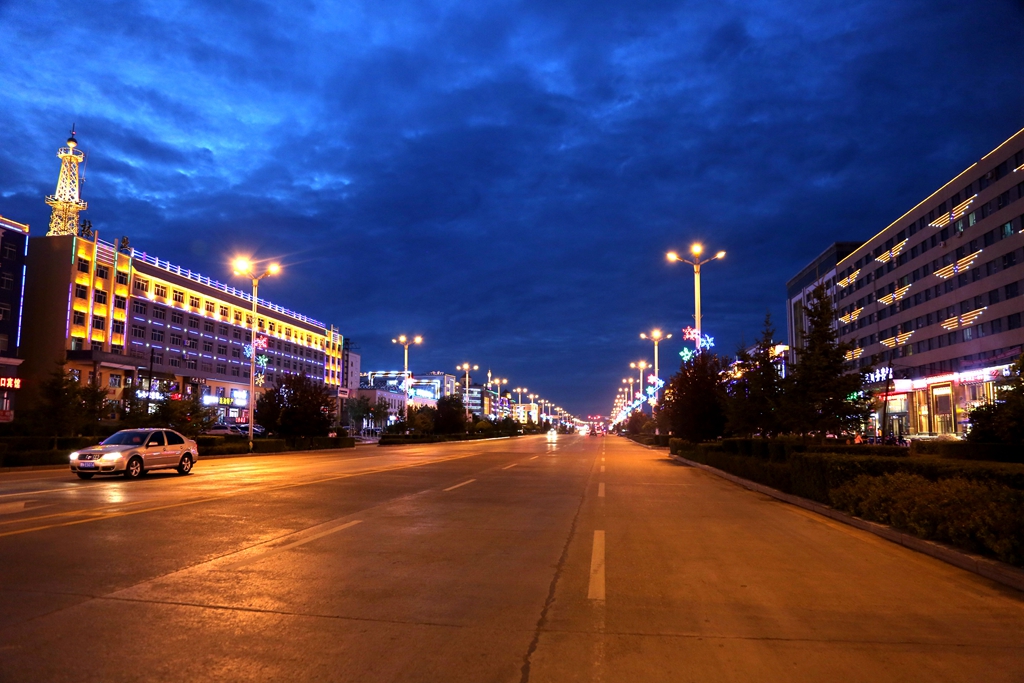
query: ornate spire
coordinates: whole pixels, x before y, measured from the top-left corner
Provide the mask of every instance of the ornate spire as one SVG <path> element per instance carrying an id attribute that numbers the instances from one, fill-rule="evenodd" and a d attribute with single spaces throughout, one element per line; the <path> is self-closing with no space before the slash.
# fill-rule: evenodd
<path id="1" fill-rule="evenodd" d="M 78 166 L 84 159 L 84 153 L 76 148 L 77 142 L 73 128 L 66 147 L 59 148 L 57 156 L 61 159 L 61 168 L 55 194 L 46 197 L 46 203 L 52 207 L 51 217 L 47 236 L 76 235 L 78 230 L 78 214 L 87 208 L 87 203 L 80 199 L 80 180 Z"/>

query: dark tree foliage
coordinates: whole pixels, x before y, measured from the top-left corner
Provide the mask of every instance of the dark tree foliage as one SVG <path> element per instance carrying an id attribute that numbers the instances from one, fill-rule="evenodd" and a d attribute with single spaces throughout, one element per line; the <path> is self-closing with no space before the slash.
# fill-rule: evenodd
<path id="1" fill-rule="evenodd" d="M 808 327 L 805 347 L 798 350 L 797 361 L 793 366 L 787 384 L 784 417 L 791 431 L 802 434 L 835 435 L 854 430 L 866 419 L 870 410 L 869 398 L 861 393 L 863 378 L 862 373 L 847 371 L 845 354 L 854 348 L 852 344 L 839 342 L 834 324 L 835 312 L 832 301 L 822 284 L 813 290 L 806 312 Z"/>
<path id="2" fill-rule="evenodd" d="M 264 415 L 271 418 L 276 405 L 280 405 L 279 420 L 277 426 L 278 433 L 285 438 L 324 436 L 328 435 L 333 419 L 334 400 L 328 387 L 304 375 L 287 375 L 277 386 L 267 391 L 261 399 L 264 406 Z M 261 422 L 265 428 L 272 429 L 271 425 Z M 259 402 L 257 408 L 257 419 L 260 419 Z"/>
<path id="3" fill-rule="evenodd" d="M 256 423 L 262 426 L 269 432 L 278 433 L 280 429 L 282 415 L 286 406 L 284 394 L 276 389 L 272 388 L 257 398 L 255 406 L 255 415 Z"/>
<path id="4" fill-rule="evenodd" d="M 350 398 L 346 403 L 346 411 L 348 415 L 350 425 L 354 430 L 358 431 L 363 428 L 365 418 L 370 414 L 371 406 L 368 397 L 364 397 Z"/>
<path id="5" fill-rule="evenodd" d="M 631 435 L 637 435 L 643 433 L 648 424 L 652 422 L 652 418 L 641 410 L 634 410 L 629 416 L 625 423 L 626 432 Z"/>
<path id="6" fill-rule="evenodd" d="M 452 434 L 466 431 L 466 411 L 461 397 L 457 395 L 450 395 L 437 400 L 437 414 L 434 427 L 435 433 L 442 434 Z"/>
<path id="7" fill-rule="evenodd" d="M 982 406 L 972 410 L 970 414 L 971 427 L 966 440 L 977 443 L 995 443 L 1024 446 L 1024 353 L 1015 363 L 1007 382 L 999 387 L 996 403 Z"/>
<path id="8" fill-rule="evenodd" d="M 100 419 L 106 417 L 108 388 L 78 381 L 71 373 L 65 372 L 62 365 L 56 368 L 40 386 L 40 404 L 32 416 L 38 432 L 50 436 L 69 436 L 83 433 L 94 434 Z"/>
<path id="9" fill-rule="evenodd" d="M 738 354 L 734 377 L 729 383 L 728 428 L 731 433 L 744 436 L 758 435 L 769 437 L 777 435 L 782 429 L 780 410 L 782 402 L 782 380 L 779 367 L 775 361 L 774 331 L 769 313 L 765 318 L 761 336 L 753 350 L 741 349 Z"/>
<path id="10" fill-rule="evenodd" d="M 216 422 L 218 417 L 216 409 L 203 406 L 199 393 L 194 393 L 177 400 L 168 399 L 159 403 L 150 421 L 153 426 L 167 426 L 189 437 L 193 437 L 207 430 Z"/>
<path id="11" fill-rule="evenodd" d="M 723 376 L 726 365 L 720 357 L 709 352 L 702 352 L 689 361 L 681 363 L 679 372 L 671 378 L 664 393 L 663 409 L 673 434 L 686 440 L 697 443 L 718 438 L 724 434 L 726 422 L 726 404 L 727 398 Z"/>
<path id="12" fill-rule="evenodd" d="M 387 425 L 391 414 L 391 410 L 388 401 L 383 397 L 379 397 L 376 402 L 370 406 L 370 415 L 377 428 L 384 429 Z"/>

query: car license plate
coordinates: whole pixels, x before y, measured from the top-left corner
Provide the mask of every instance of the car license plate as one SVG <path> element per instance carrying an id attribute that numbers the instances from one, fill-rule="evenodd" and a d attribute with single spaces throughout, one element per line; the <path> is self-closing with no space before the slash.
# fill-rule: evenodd
<path id="1" fill-rule="evenodd" d="M 79 462 L 79 468 L 93 468 L 95 467 L 95 463 L 90 461 L 85 461 L 83 462 Z"/>

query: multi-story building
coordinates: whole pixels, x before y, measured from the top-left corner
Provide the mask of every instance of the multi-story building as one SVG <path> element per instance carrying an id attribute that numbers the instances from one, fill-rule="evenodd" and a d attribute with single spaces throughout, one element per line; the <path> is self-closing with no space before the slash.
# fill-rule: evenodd
<path id="1" fill-rule="evenodd" d="M 875 423 L 885 417 L 887 434 L 949 434 L 966 432 L 970 409 L 993 399 L 997 383 L 1024 349 L 1024 296 L 1024 146 L 1024 131 L 1020 131 L 835 264 L 837 325 L 841 339 L 854 345 L 847 358 L 853 368 L 874 368 L 873 387 L 880 395 Z"/>
<path id="2" fill-rule="evenodd" d="M 305 374 L 337 391 L 346 384 L 345 338 L 333 327 L 260 298 L 255 304 L 251 294 L 130 247 L 125 236 L 116 244 L 102 241 L 87 222 L 78 223 L 78 213 L 87 207 L 79 196 L 78 164 L 83 157 L 73 136 L 58 153 L 62 165 L 56 193 L 46 200 L 54 208 L 49 234 L 29 240 L 22 353 L 25 361 L 22 372 L 31 390 L 58 366 L 83 380 L 106 387 L 111 404 L 126 399 L 126 390 L 147 403 L 198 393 L 207 405 L 217 406 L 226 421 L 248 421 L 251 354 L 256 354 L 256 373 L 252 379 L 259 392 L 290 375 Z"/>
<path id="3" fill-rule="evenodd" d="M 839 261 L 861 246 L 861 242 L 836 242 L 831 245 L 796 276 L 787 283 L 787 324 L 789 337 L 793 354 L 804 345 L 803 336 L 806 324 L 804 315 L 811 292 L 819 285 L 824 285 L 827 294 L 835 299 L 836 285 L 836 267 Z M 794 360 L 791 354 L 790 361 Z"/>
<path id="4" fill-rule="evenodd" d="M 21 393 L 21 378 L 18 371 L 22 361 L 19 355 L 23 309 L 27 252 L 29 236 L 29 226 L 0 216 L 0 423 L 13 421 L 17 394 Z"/>
<path id="5" fill-rule="evenodd" d="M 377 423 L 369 416 L 364 417 L 362 429 L 374 429 L 388 426 L 405 419 L 407 402 L 406 393 L 398 386 L 385 387 L 361 386 L 355 393 L 354 398 L 366 398 L 371 407 L 376 406 L 381 399 L 388 405 L 388 416 L 386 424 Z"/>

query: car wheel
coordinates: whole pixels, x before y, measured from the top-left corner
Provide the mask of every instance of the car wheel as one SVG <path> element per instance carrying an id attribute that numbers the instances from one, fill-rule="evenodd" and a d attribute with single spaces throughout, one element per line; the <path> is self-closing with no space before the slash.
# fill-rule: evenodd
<path id="1" fill-rule="evenodd" d="M 128 462 L 124 471 L 124 476 L 129 479 L 136 479 L 142 476 L 144 469 L 142 460 L 137 456 L 133 456 Z"/>
<path id="2" fill-rule="evenodd" d="M 191 455 L 186 453 L 187 454 L 183 455 L 177 468 L 177 472 L 182 475 L 187 475 L 191 473 L 193 465 L 193 461 Z"/>
<path id="3" fill-rule="evenodd" d="M 94 474 L 95 473 L 88 473 L 78 472 L 77 475 L 80 479 L 87 480 L 93 478 Z"/>

